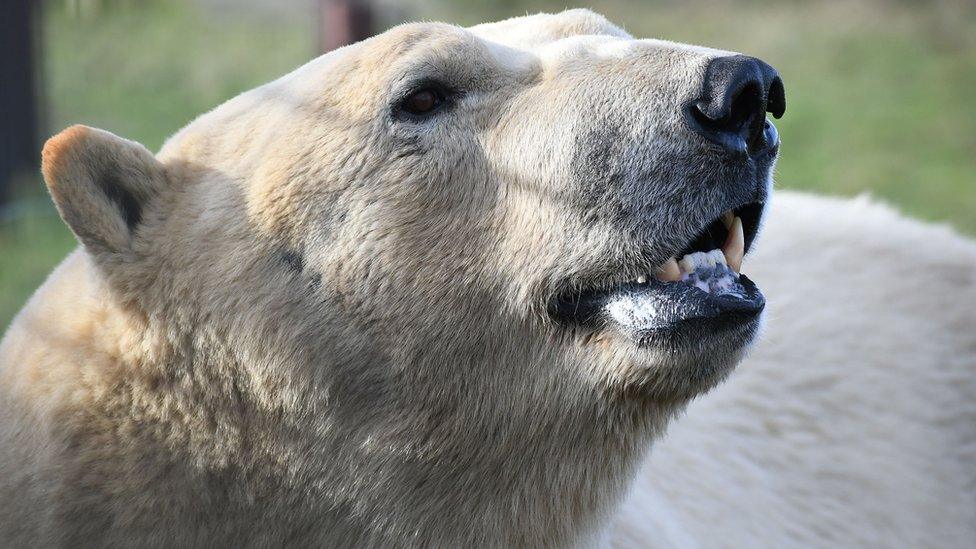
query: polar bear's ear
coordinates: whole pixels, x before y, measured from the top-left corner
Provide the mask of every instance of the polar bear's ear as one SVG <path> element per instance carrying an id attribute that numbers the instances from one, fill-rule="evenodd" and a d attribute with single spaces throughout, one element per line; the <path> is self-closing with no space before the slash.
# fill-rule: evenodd
<path id="1" fill-rule="evenodd" d="M 66 129 L 46 142 L 42 155 L 42 172 L 51 195 L 63 219 L 90 253 L 116 253 L 130 250 L 132 238 L 141 222 L 145 206 L 166 184 L 167 179 L 164 167 L 144 146 L 102 130 L 77 125 Z"/>

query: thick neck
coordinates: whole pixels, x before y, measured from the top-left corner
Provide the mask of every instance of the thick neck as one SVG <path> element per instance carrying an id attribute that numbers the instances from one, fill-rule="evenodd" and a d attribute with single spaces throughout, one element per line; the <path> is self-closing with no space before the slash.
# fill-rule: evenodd
<path id="1" fill-rule="evenodd" d="M 291 385 L 305 390 L 293 401 L 301 404 L 286 415 L 305 419 L 288 426 L 269 422 L 277 447 L 267 449 L 274 454 L 290 456 L 289 472 L 297 471 L 290 485 L 320 488 L 312 492 L 318 506 L 341 510 L 336 522 L 354 525 L 367 541 L 388 544 L 395 540 L 414 539 L 421 545 L 486 546 L 571 545 L 599 527 L 623 496 L 652 439 L 662 431 L 669 414 L 645 403 L 608 401 L 596 394 L 546 393 L 543 386 L 524 392 L 510 386 L 506 389 L 443 386 L 434 399 L 424 399 L 402 390 L 403 376 L 373 377 L 364 391 L 364 379 L 343 379 L 343 374 L 334 372 L 335 378 Z M 384 366 L 383 370 L 424 369 L 424 364 Z M 328 369 L 324 361 L 309 370 Z M 361 372 L 363 363 L 351 370 Z"/>
<path id="2" fill-rule="evenodd" d="M 564 385 L 549 381 L 515 387 L 502 380 L 502 387 L 455 386 L 456 380 L 443 379 L 439 394 L 417 397 L 418 380 L 405 378 L 404 370 L 426 371 L 431 364 L 400 364 L 382 352 L 315 344 L 299 352 L 272 349 L 275 342 L 264 337 L 265 346 L 242 353 L 243 340 L 258 340 L 238 332 L 222 345 L 214 345 L 216 334 L 199 331 L 194 363 L 186 368 L 196 380 L 188 385 L 219 388 L 191 407 L 212 414 L 215 431 L 195 437 L 203 442 L 194 458 L 215 464 L 232 461 L 250 473 L 238 482 L 278 487 L 258 496 L 289 503 L 288 515 L 307 525 L 324 524 L 355 544 L 388 544 L 398 540 L 415 540 L 418 545 L 513 546 L 571 545 L 598 529 L 624 494 L 649 443 L 663 428 L 669 414 L 646 403 L 610 401 L 603 395 L 564 391 Z M 316 541 L 335 542 L 329 535 Z M 353 362 L 336 363 L 337 356 Z"/>
<path id="3" fill-rule="evenodd" d="M 424 421 L 380 419 L 358 422 L 356 427 L 336 426 L 344 412 L 319 409 L 306 426 L 297 428 L 317 438 L 313 444 L 309 439 L 278 439 L 277 454 L 293 456 L 290 471 L 300 471 L 293 485 L 321 487 L 313 493 L 317 506 L 348 510 L 336 517 L 337 522 L 359 525 L 364 541 L 391 543 L 396 540 L 414 539 L 421 545 L 486 546 L 524 546 L 571 545 L 600 527 L 624 494 L 652 438 L 662 427 L 647 417 L 615 417 L 594 411 L 568 411 L 563 419 L 551 415 L 501 417 L 469 427 L 461 426 L 469 418 L 435 414 Z"/>

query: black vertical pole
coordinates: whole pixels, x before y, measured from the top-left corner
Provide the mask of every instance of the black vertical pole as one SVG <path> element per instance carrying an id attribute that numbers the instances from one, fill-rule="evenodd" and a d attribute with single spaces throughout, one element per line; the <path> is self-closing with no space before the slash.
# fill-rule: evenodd
<path id="1" fill-rule="evenodd" d="M 322 53 L 365 39 L 372 35 L 373 29 L 373 12 L 368 0 L 318 0 L 319 30 L 319 48 Z"/>
<path id="2" fill-rule="evenodd" d="M 35 84 L 35 37 L 37 8 L 35 0 L 4 0 L 0 25 L 0 204 L 9 199 L 14 178 L 20 174 L 36 170 L 38 161 L 37 122 L 37 106 Z"/>

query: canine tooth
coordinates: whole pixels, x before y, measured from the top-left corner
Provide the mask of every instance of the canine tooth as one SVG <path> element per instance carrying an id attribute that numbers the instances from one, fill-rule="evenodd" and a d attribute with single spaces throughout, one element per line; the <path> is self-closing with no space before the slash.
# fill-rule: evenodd
<path id="1" fill-rule="evenodd" d="M 722 215 L 721 219 L 726 228 L 726 229 L 730 229 L 733 223 L 734 219 L 734 214 L 732 210 L 726 210 Z"/>
<path id="2" fill-rule="evenodd" d="M 683 272 L 689 273 L 694 271 L 696 267 L 695 262 L 693 258 L 694 254 L 686 254 L 678 263 L 681 270 Z"/>
<path id="3" fill-rule="evenodd" d="M 722 251 L 725 256 L 728 266 L 737 273 L 740 272 L 742 262 L 744 254 L 744 233 L 741 218 L 735 217 L 731 227 L 729 229 L 729 233 L 725 243 L 722 248 Z"/>
<path id="4" fill-rule="evenodd" d="M 708 256 L 713 260 L 715 265 L 727 265 L 726 259 L 723 252 L 719 249 L 715 249 L 708 252 Z"/>
<path id="5" fill-rule="evenodd" d="M 661 265 L 656 276 L 660 281 L 676 281 L 681 279 L 682 272 L 676 259 L 673 256 Z"/>
<path id="6" fill-rule="evenodd" d="M 639 284 L 645 284 L 647 281 L 647 277 L 643 275 L 641 275 L 636 278 L 636 282 Z"/>

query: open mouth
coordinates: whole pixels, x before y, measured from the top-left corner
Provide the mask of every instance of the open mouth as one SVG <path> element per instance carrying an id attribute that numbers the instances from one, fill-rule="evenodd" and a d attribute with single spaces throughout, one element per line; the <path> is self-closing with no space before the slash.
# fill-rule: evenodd
<path id="1" fill-rule="evenodd" d="M 553 307 L 553 316 L 564 323 L 591 328 L 613 326 L 639 342 L 663 333 L 697 325 L 706 325 L 711 329 L 730 328 L 755 321 L 765 305 L 765 300 L 758 287 L 741 272 L 742 262 L 757 234 L 764 207 L 759 201 L 728 210 L 705 226 L 667 260 L 651 272 L 640 275 L 630 280 L 568 291 L 559 295 Z"/>

